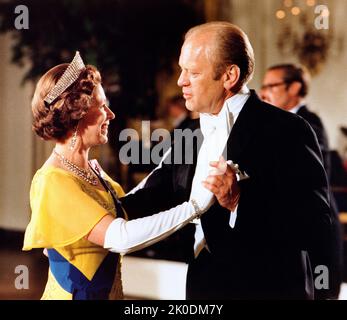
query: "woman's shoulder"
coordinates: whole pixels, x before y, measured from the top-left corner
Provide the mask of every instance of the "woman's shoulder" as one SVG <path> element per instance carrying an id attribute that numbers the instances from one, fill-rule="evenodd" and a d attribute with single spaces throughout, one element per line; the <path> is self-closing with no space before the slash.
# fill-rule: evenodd
<path id="1" fill-rule="evenodd" d="M 37 170 L 35 175 L 41 175 L 45 176 L 56 175 L 60 176 L 63 175 L 69 175 L 71 174 L 67 171 L 61 168 L 51 164 L 46 164 Z"/>
<path id="2" fill-rule="evenodd" d="M 53 177 L 64 177 L 69 176 L 69 173 L 65 170 L 59 167 L 52 165 L 46 165 L 46 164 L 37 170 L 34 176 L 34 179 L 37 178 L 45 179 Z"/>
<path id="3" fill-rule="evenodd" d="M 68 185 L 72 183 L 76 183 L 74 176 L 70 173 L 63 169 L 52 165 L 45 165 L 36 171 L 33 177 L 31 187 L 33 188 L 44 184 L 45 188 L 49 187 L 56 187 L 57 184 L 62 185 Z"/>

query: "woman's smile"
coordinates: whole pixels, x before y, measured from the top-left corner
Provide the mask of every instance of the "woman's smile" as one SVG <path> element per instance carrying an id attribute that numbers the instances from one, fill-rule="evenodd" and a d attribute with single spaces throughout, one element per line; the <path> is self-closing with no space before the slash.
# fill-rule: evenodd
<path id="1" fill-rule="evenodd" d="M 103 135 L 107 135 L 108 131 L 109 122 L 106 122 L 102 124 L 101 127 L 101 132 Z"/>

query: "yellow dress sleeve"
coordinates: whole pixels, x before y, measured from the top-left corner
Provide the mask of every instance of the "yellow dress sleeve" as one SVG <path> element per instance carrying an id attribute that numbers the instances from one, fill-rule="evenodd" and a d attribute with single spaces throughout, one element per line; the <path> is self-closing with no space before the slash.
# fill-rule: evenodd
<path id="1" fill-rule="evenodd" d="M 49 170 L 42 172 L 36 174 L 33 180 L 30 193 L 30 201 L 32 212 L 31 220 L 26 230 L 25 234 L 23 250 L 29 250 L 33 248 L 40 248 L 44 247 L 48 248 L 65 246 L 73 243 L 87 235 L 98 222 L 107 214 L 111 213 L 112 207 L 108 208 L 95 198 L 91 197 L 90 187 L 84 186 L 82 182 L 76 177 L 59 169 L 55 168 L 55 170 Z M 95 190 L 96 197 L 98 192 Z"/>

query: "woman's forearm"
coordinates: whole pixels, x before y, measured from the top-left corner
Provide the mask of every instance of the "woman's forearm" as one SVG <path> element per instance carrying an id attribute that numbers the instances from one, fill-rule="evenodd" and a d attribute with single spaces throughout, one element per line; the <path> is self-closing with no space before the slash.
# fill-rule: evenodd
<path id="1" fill-rule="evenodd" d="M 203 212 L 194 200 L 190 200 L 168 210 L 146 217 L 127 221 L 121 218 L 116 218 L 108 227 L 105 235 L 104 248 L 124 254 L 142 249 L 155 243 L 165 238 L 186 225 L 191 221 L 201 215 L 207 208 Z"/>

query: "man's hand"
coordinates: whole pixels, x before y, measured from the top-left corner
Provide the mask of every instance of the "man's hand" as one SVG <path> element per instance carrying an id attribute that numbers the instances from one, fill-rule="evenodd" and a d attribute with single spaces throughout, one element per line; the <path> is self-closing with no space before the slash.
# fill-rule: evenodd
<path id="1" fill-rule="evenodd" d="M 240 191 L 237 182 L 236 174 L 235 173 L 222 156 L 221 155 L 219 161 L 214 161 L 210 162 L 210 166 L 213 167 L 205 181 L 202 182 L 204 187 L 211 191 L 216 197 L 220 205 L 230 210 L 230 211 L 234 211 L 238 203 L 240 195 Z"/>

